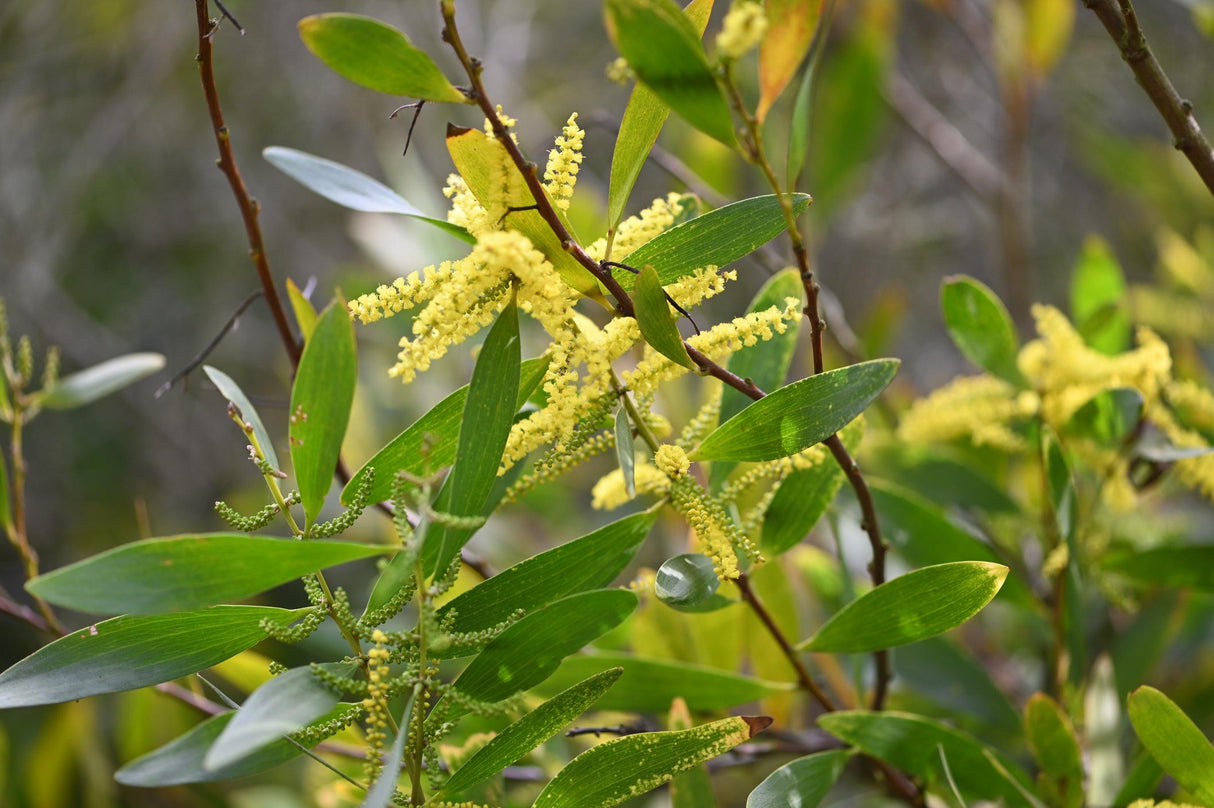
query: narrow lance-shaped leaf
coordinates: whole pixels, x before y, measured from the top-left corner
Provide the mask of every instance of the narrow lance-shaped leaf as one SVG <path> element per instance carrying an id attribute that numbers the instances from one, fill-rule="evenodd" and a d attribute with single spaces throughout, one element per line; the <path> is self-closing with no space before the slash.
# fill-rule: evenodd
<path id="1" fill-rule="evenodd" d="M 672 109 L 696 128 L 732 148 L 737 143 L 730 111 L 706 57 L 696 26 L 672 0 L 608 0 L 605 8 L 607 31 L 620 53 L 645 84 Z"/>
<path id="2" fill-rule="evenodd" d="M 196 609 L 229 601 L 243 599 L 324 568 L 393 551 L 386 546 L 327 541 L 300 541 L 231 533 L 216 533 L 157 538 L 128 543 L 38 577 L 27 583 L 27 589 L 47 601 L 83 612 L 106 614 L 149 614 Z"/>
<path id="3" fill-rule="evenodd" d="M 652 265 L 645 265 L 638 275 L 633 292 L 636 319 L 643 337 L 648 344 L 675 363 L 691 369 L 697 367 L 689 356 L 673 317 L 661 281 Z"/>
<path id="4" fill-rule="evenodd" d="M 775 770 L 752 791 L 747 799 L 746 808 L 787 808 L 794 797 L 797 808 L 815 808 L 827 794 L 838 778 L 852 753 L 848 750 L 834 750 L 809 755 L 793 761 Z"/>
<path id="5" fill-rule="evenodd" d="M 635 456 L 631 421 L 625 404 L 621 401 L 615 415 L 614 428 L 617 460 L 624 480 L 626 492 L 630 499 L 636 496 L 635 482 Z"/>
<path id="6" fill-rule="evenodd" d="M 1035 693 L 1026 704 L 1024 722 L 1026 739 L 1041 770 L 1039 783 L 1047 804 L 1064 806 L 1064 808 L 1081 808 L 1084 802 L 1083 784 L 1084 770 L 1081 750 L 1070 720 L 1057 703 L 1043 693 Z"/>
<path id="7" fill-rule="evenodd" d="M 648 264 L 654 266 L 663 287 L 708 265 L 723 267 L 751 253 L 786 230 L 786 224 L 779 198 L 772 195 L 751 198 L 730 204 L 691 219 L 665 231 L 621 259 L 638 268 Z M 808 194 L 792 194 L 791 203 L 794 216 L 798 216 L 808 208 L 812 200 Z M 624 289 L 630 290 L 637 277 L 624 270 L 617 270 L 614 275 Z"/>
<path id="8" fill-rule="evenodd" d="M 48 390 L 41 394 L 39 400 L 43 407 L 56 410 L 74 409 L 86 405 L 115 392 L 163 368 L 165 364 L 164 356 L 157 353 L 133 353 L 111 359 L 60 379 Z"/>
<path id="9" fill-rule="evenodd" d="M 291 278 L 287 278 L 286 283 L 287 294 L 300 332 L 305 342 L 310 338 L 315 326 L 318 314 L 314 306 L 304 293 Z"/>
<path id="10" fill-rule="evenodd" d="M 200 671 L 255 645 L 267 636 L 260 624 L 264 619 L 283 626 L 304 615 L 306 609 L 290 611 L 276 608 L 249 606 L 219 606 L 204 610 L 166 615 L 117 617 L 73 632 L 48 645 L 0 673 L 0 709 L 65 702 L 97 694 L 124 691 L 157 684 Z"/>
<path id="11" fill-rule="evenodd" d="M 317 194 L 346 208 L 357 211 L 406 215 L 432 225 L 467 243 L 475 243 L 475 239 L 462 227 L 449 223 L 445 219 L 428 216 L 390 188 L 369 176 L 339 163 L 290 148 L 274 146 L 263 149 L 263 156 L 271 164 Z"/>
<path id="12" fill-rule="evenodd" d="M 922 716 L 893 712 L 842 711 L 820 716 L 819 724 L 823 729 L 871 756 L 889 762 L 908 774 L 941 784 L 946 782 L 941 760 L 947 760 L 954 781 L 965 798 L 999 800 L 1016 808 L 1032 808 L 1033 804 L 1024 795 L 1032 790 L 1027 776 L 1015 762 L 987 749 L 972 736 Z"/>
<path id="13" fill-rule="evenodd" d="M 1161 691 L 1143 685 L 1128 697 L 1128 711 L 1130 720 L 1139 739 L 1164 770 L 1195 797 L 1206 805 L 1214 805 L 1214 747 L 1192 720 Z"/>
<path id="14" fill-rule="evenodd" d="M 723 753 L 746 741 L 771 724 L 771 718 L 736 716 L 686 730 L 635 734 L 607 741 L 582 753 L 562 769 L 548 784 L 534 802 L 533 808 L 582 808 L 593 805 L 597 808 L 608 808 L 666 783 L 674 776 Z"/>
<path id="15" fill-rule="evenodd" d="M 777 390 L 750 405 L 710 434 L 691 455 L 693 460 L 765 461 L 791 456 L 835 434 L 862 412 L 891 381 L 899 365 L 898 359 L 880 359 L 861 363 L 809 377 Z"/>
<path id="16" fill-rule="evenodd" d="M 447 507 L 450 513 L 459 516 L 478 516 L 493 486 L 517 407 L 521 360 L 516 305 L 512 303 L 501 312 L 483 344 L 474 369 L 462 415 L 461 427 L 454 466 L 447 484 L 451 492 Z M 427 536 L 427 549 L 435 545 L 433 571 L 445 570 L 474 531 L 450 527 L 444 530 L 435 524 Z"/>
<path id="17" fill-rule="evenodd" d="M 321 315 L 301 357 L 291 395 L 289 423 L 289 439 L 292 463 L 309 526 L 320 512 L 334 475 L 347 425 L 357 377 L 357 361 L 353 324 L 344 304 L 335 300 Z"/>
<path id="18" fill-rule="evenodd" d="M 1018 387 L 1026 384 L 1016 364 L 1019 342 L 1008 311 L 999 299 L 985 284 L 966 276 L 954 276 L 945 280 L 941 293 L 941 304 L 946 324 L 951 337 L 964 356 L 980 368 L 993 374 Z"/>
<path id="19" fill-rule="evenodd" d="M 636 83 L 622 117 L 613 152 L 608 193 L 608 220 L 610 228 L 614 228 L 622 219 L 627 201 L 642 168 L 655 143 L 669 112 L 669 106 L 643 83 Z M 706 27 L 713 7 L 713 0 L 693 0 L 684 10 L 701 37 Z"/>
<path id="20" fill-rule="evenodd" d="M 482 651 L 452 685 L 466 697 L 485 702 L 497 702 L 540 683 L 555 671 L 563 659 L 618 625 L 634 610 L 637 604 L 636 595 L 626 589 L 589 591 L 563 598 L 523 618 L 505 630 Z"/>
<path id="21" fill-rule="evenodd" d="M 469 388 L 467 384 L 446 397 L 381 449 L 356 472 L 343 490 L 340 501 L 349 506 L 371 468 L 376 471 L 368 496 L 370 502 L 386 501 L 391 496 L 394 479 L 399 471 L 405 471 L 419 476 L 445 468 L 455 460 L 462 416 Z M 524 361 L 521 366 L 519 391 L 515 409 L 521 408 L 538 387 L 546 372 L 551 357 L 546 355 Z"/>
<path id="22" fill-rule="evenodd" d="M 759 47 L 759 74 L 760 96 L 755 117 L 761 124 L 765 119 L 769 110 L 791 80 L 809 48 L 814 36 L 823 0 L 767 0 L 765 5 L 768 21 L 768 29 Z"/>
<path id="23" fill-rule="evenodd" d="M 837 653 L 860 653 L 895 647 L 940 634 L 963 623 L 987 605 L 1002 585 L 1008 571 L 1008 567 L 988 562 L 965 561 L 943 564 L 912 571 L 879 586 L 854 601 L 830 618 L 815 635 L 801 644 L 799 649 Z"/>
<path id="24" fill-rule="evenodd" d="M 674 776 L 670 782 L 669 789 L 671 808 L 717 808 L 711 780 L 705 765 L 702 763 Z M 695 724 L 685 701 L 679 697 L 672 701 L 667 720 L 667 728 L 671 730 L 688 730 L 694 728 Z"/>
<path id="25" fill-rule="evenodd" d="M 441 789 L 442 794 L 457 795 L 499 772 L 550 738 L 591 707 L 599 697 L 615 683 L 622 673 L 621 668 L 612 668 L 597 674 L 569 688 L 530 711 L 498 734 L 454 772 Z"/>
<path id="26" fill-rule="evenodd" d="M 204 760 L 205 769 L 221 770 L 263 749 L 278 740 L 305 727 L 325 715 L 337 705 L 340 695 L 321 681 L 311 667 L 302 667 L 289 670 L 272 678 L 251 694 L 206 753 Z M 348 676 L 357 668 L 356 663 L 330 663 L 322 666 L 333 674 Z"/>
<path id="27" fill-rule="evenodd" d="M 300 35 L 307 47 L 323 62 L 340 75 L 362 86 L 384 93 L 440 102 L 466 103 L 470 100 L 448 81 L 426 53 L 412 45 L 407 36 L 391 26 L 370 17 L 340 13 L 327 13 L 306 17 L 299 22 Z"/>
<path id="28" fill-rule="evenodd" d="M 203 370 L 222 396 L 235 406 L 244 422 L 252 426 L 253 432 L 264 455 L 272 468 L 281 469 L 271 438 L 255 408 L 241 389 L 227 374 L 209 365 L 204 365 Z"/>
<path id="29" fill-rule="evenodd" d="M 1140 551 L 1114 553 L 1103 561 L 1104 568 L 1129 577 L 1140 582 L 1172 588 L 1190 587 L 1202 591 L 1214 591 L 1214 545 L 1194 545 L 1193 546 L 1161 547 Z"/>

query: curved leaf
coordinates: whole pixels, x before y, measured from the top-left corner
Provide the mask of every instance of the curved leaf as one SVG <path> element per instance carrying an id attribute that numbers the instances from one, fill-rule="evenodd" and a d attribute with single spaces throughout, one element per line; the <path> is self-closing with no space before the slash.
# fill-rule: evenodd
<path id="1" fill-rule="evenodd" d="M 779 389 L 750 405 L 710 434 L 690 455 L 693 460 L 765 461 L 791 456 L 835 434 L 862 412 L 891 381 L 900 363 L 893 359 L 881 359 L 856 364 L 806 378 Z"/>
<path id="2" fill-rule="evenodd" d="M 1214 747 L 1192 720 L 1161 691 L 1143 685 L 1128 697 L 1129 718 L 1139 739 L 1164 770 L 1174 778 L 1177 783 L 1206 805 L 1214 805 Z"/>
<path id="3" fill-rule="evenodd" d="M 306 17 L 298 23 L 301 37 L 308 48 L 323 62 L 340 75 L 362 86 L 381 92 L 440 102 L 467 103 L 469 99 L 448 81 L 426 53 L 413 46 L 407 36 L 391 26 L 370 17 L 340 13 L 325 13 Z"/>
<path id="4" fill-rule="evenodd" d="M 663 287 L 697 270 L 710 265 L 723 267 L 749 254 L 786 230 L 786 224 L 779 198 L 774 195 L 764 195 L 736 202 L 701 215 L 670 228 L 621 259 L 638 268 L 648 264 L 654 266 Z M 812 201 L 808 194 L 792 194 L 793 216 L 798 216 L 806 210 Z M 637 278 L 624 270 L 616 270 L 616 278 L 626 290 L 631 289 Z"/>
<path id="5" fill-rule="evenodd" d="M 799 649 L 835 653 L 860 653 L 890 648 L 934 636 L 957 626 L 969 619 L 988 604 L 1002 585 L 1008 571 L 1007 567 L 989 562 L 963 561 L 927 567 L 904 574 L 871 590 L 831 617 L 814 636 L 799 645 Z"/>
<path id="6" fill-rule="evenodd" d="M 289 441 L 292 462 L 308 524 L 314 522 L 321 509 L 333 479 L 347 425 L 357 377 L 357 360 L 353 324 L 344 304 L 336 300 L 322 312 L 302 354 L 291 393 L 289 427 Z"/>
<path id="7" fill-rule="evenodd" d="M 326 541 L 302 541 L 227 533 L 216 533 L 157 538 L 129 543 L 33 579 L 27 585 L 28 591 L 53 603 L 83 612 L 113 614 L 148 614 L 189 610 L 246 598 L 321 569 L 358 559 L 393 552 L 391 547 Z"/>
<path id="8" fill-rule="evenodd" d="M 832 750 L 802 757 L 776 769 L 751 792 L 747 799 L 746 808 L 786 808 L 792 804 L 801 808 L 815 808 L 827 794 L 838 778 L 852 753 L 847 750 Z"/>
<path id="9" fill-rule="evenodd" d="M 113 393 L 163 368 L 165 364 L 164 356 L 157 353 L 135 353 L 116 357 L 60 379 L 48 390 L 41 394 L 39 400 L 42 406 L 48 409 L 63 410 L 81 407 Z"/>
<path id="10" fill-rule="evenodd" d="M 569 657 L 552 676 L 533 692 L 543 695 L 551 695 L 593 674 L 615 667 L 623 668 L 624 673 L 619 682 L 597 702 L 598 709 L 634 712 L 661 713 L 668 709 L 674 698 L 683 698 L 691 710 L 698 712 L 719 710 L 758 700 L 767 696 L 792 690 L 794 685 L 756 679 L 713 668 L 668 660 L 649 659 L 620 653 L 599 653 L 591 655 Z"/>
<path id="11" fill-rule="evenodd" d="M 842 711 L 819 716 L 819 726 L 869 755 L 889 762 L 908 774 L 938 783 L 947 782 L 941 761 L 946 758 L 953 779 L 963 796 L 980 799 L 1000 799 L 1010 806 L 1033 808 L 1024 794 L 1032 792 L 1028 778 L 1016 763 L 998 753 L 992 752 L 971 736 L 922 716 L 893 712 Z"/>
<path id="12" fill-rule="evenodd" d="M 255 645 L 267 636 L 260 624 L 264 619 L 285 626 L 308 611 L 251 606 L 219 606 L 204 610 L 166 615 L 117 617 L 68 634 L 0 673 L 0 709 L 71 701 L 93 695 L 134 689 L 156 684 L 203 670 Z"/>
<path id="13" fill-rule="evenodd" d="M 655 593 L 659 600 L 671 607 L 680 610 L 697 606 L 712 597 L 718 589 L 720 581 L 716 574 L 712 560 L 703 554 L 695 553 L 688 553 L 672 557 L 662 564 L 656 574 L 655 583 Z"/>
<path id="14" fill-rule="evenodd" d="M 566 597 L 524 617 L 501 633 L 470 664 L 452 685 L 465 697 L 485 702 L 497 702 L 536 685 L 548 678 L 557 668 L 562 660 L 620 623 L 637 607 L 637 597 L 632 591 L 617 589 L 585 592 Z"/>
<path id="15" fill-rule="evenodd" d="M 686 771 L 743 743 L 771 724 L 771 718 L 737 716 L 685 730 L 636 734 L 614 739 L 593 747 L 579 755 L 559 772 L 542 791 L 533 804 L 533 808 L 608 808 L 666 783 L 676 774 Z"/>
<path id="16" fill-rule="evenodd" d="M 455 460 L 461 421 L 469 387 L 465 385 L 450 394 L 381 449 L 356 472 L 342 491 L 341 501 L 348 506 L 371 468 L 377 470 L 367 498 L 373 503 L 390 499 L 394 478 L 399 471 L 406 471 L 416 475 L 425 474 L 428 465 L 430 472 L 449 466 Z M 519 409 L 535 391 L 546 373 L 550 358 L 546 355 L 524 361 L 521 366 L 519 393 L 515 403 Z M 428 452 L 421 451 L 424 445 Z"/>
<path id="17" fill-rule="evenodd" d="M 305 727 L 329 713 L 338 703 L 341 695 L 324 684 L 310 667 L 301 667 L 286 671 L 269 680 L 251 694 L 206 753 L 203 767 L 212 770 L 222 770 L 259 751 L 276 741 Z M 323 666 L 334 674 L 348 676 L 358 667 L 356 663 L 331 663 Z"/>
<path id="18" fill-rule="evenodd" d="M 602 694 L 612 686 L 622 673 L 621 668 L 612 668 L 597 674 L 563 691 L 558 695 L 535 708 L 499 733 L 452 774 L 441 790 L 443 794 L 458 794 L 492 776 L 522 757 L 558 732 L 591 707 Z"/>
<path id="19" fill-rule="evenodd" d="M 202 369 L 224 398 L 237 408 L 242 419 L 251 426 L 257 441 L 266 459 L 272 468 L 281 470 L 272 440 L 255 408 L 234 380 L 218 369 L 205 364 Z"/>
<path id="20" fill-rule="evenodd" d="M 607 0 L 605 10 L 608 33 L 619 51 L 640 78 L 657 96 L 695 128 L 733 148 L 737 143 L 730 111 L 706 57 L 696 26 L 672 0 Z"/>
<path id="21" fill-rule="evenodd" d="M 944 280 L 941 293 L 941 304 L 946 324 L 951 337 L 964 356 L 980 368 L 993 374 L 1018 387 L 1023 387 L 1025 383 L 1016 363 L 1019 343 L 1010 315 L 1000 300 L 985 284 L 966 276 L 953 276 Z"/>
<path id="22" fill-rule="evenodd" d="M 756 111 L 756 118 L 761 123 L 765 120 L 767 113 L 793 77 L 808 51 L 818 24 L 822 0 L 768 0 L 766 6 L 768 30 L 759 46 L 759 76 L 760 96 Z"/>
<path id="23" fill-rule="evenodd" d="M 677 327 L 660 280 L 652 265 L 646 265 L 638 274 L 633 291 L 636 319 L 643 337 L 648 344 L 675 363 L 691 369 L 697 367 L 689 356 Z"/>
<path id="24" fill-rule="evenodd" d="M 287 147 L 272 146 L 262 150 L 263 157 L 274 166 L 320 196 L 349 209 L 357 211 L 405 215 L 429 223 L 467 243 L 475 243 L 475 239 L 463 228 L 442 219 L 428 216 L 390 188 L 369 176 L 342 164 Z"/>

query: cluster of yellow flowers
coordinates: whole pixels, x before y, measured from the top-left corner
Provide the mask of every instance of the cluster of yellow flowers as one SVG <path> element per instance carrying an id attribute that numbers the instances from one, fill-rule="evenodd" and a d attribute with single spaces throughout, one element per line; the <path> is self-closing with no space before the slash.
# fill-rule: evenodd
<path id="1" fill-rule="evenodd" d="M 914 404 L 900 422 L 898 437 L 905 442 L 926 443 L 967 437 L 976 445 L 986 445 L 1013 453 L 1030 448 L 1015 427 L 1035 417 L 1065 436 L 1067 422 L 1086 403 L 1101 392 L 1116 388 L 1135 388 L 1144 398 L 1144 417 L 1177 446 L 1187 448 L 1208 446 L 1198 429 L 1214 426 L 1214 396 L 1199 386 L 1172 377 L 1172 359 L 1167 345 L 1150 329 L 1143 327 L 1137 330 L 1138 347 L 1112 357 L 1088 347 L 1064 314 L 1052 306 L 1036 305 L 1032 311 L 1040 337 L 1022 346 L 1017 365 L 1032 389 L 1018 391 L 1012 384 L 990 375 L 960 378 Z M 1084 459 L 1107 481 L 1102 493 L 1106 503 L 1118 511 L 1133 506 L 1136 496 L 1125 472 L 1127 459 L 1117 452 L 1078 445 Z M 1179 460 L 1176 471 L 1181 481 L 1214 499 L 1214 456 L 1206 455 Z M 1184 415 L 1187 427 L 1176 416 L 1177 409 Z"/>
<path id="2" fill-rule="evenodd" d="M 721 58 L 731 60 L 739 58 L 760 42 L 767 29 L 768 24 L 763 5 L 755 0 L 735 0 L 725 18 L 721 30 L 716 39 L 717 53 Z"/>

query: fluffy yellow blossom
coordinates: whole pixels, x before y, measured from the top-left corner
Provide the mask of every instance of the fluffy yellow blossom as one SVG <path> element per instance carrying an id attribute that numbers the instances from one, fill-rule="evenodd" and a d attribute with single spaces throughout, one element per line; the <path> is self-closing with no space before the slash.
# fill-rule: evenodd
<path id="1" fill-rule="evenodd" d="M 727 282 L 736 280 L 737 274 L 733 269 L 720 273 L 715 265 L 708 265 L 664 287 L 667 295 L 684 309 L 689 309 L 722 292 Z"/>
<path id="2" fill-rule="evenodd" d="M 1196 806 L 1185 803 L 1176 803 L 1169 800 L 1157 801 L 1150 799 L 1139 799 L 1129 804 L 1128 808 L 1199 808 Z"/>
<path id="3" fill-rule="evenodd" d="M 664 444 L 658 448 L 655 457 L 656 466 L 664 473 L 673 479 L 686 474 L 690 467 L 690 461 L 685 451 L 680 447 L 669 444 Z"/>
<path id="4" fill-rule="evenodd" d="M 898 429 L 899 440 L 915 443 L 928 443 L 970 437 L 975 445 L 986 445 L 1009 452 L 1024 450 L 1027 445 L 1024 439 L 1010 428 L 1011 424 L 1037 412 L 1038 401 L 1035 394 L 1018 394 L 1010 384 L 993 376 L 961 377 L 915 403 L 903 417 Z"/>
<path id="5" fill-rule="evenodd" d="M 576 125 L 577 115 L 576 111 L 570 115 L 561 135 L 554 140 L 557 148 L 550 151 L 544 177 L 546 189 L 553 200 L 555 206 L 562 210 L 568 209 L 583 156 L 581 152 L 585 132 Z"/>
<path id="6" fill-rule="evenodd" d="M 471 192 L 463 178 L 457 174 L 450 174 L 443 190 L 444 195 L 452 201 L 452 207 L 447 216 L 448 222 L 464 228 L 477 237 L 496 228 L 496 223 Z"/>
<path id="7" fill-rule="evenodd" d="M 617 468 L 600 479 L 592 489 L 592 507 L 598 510 L 610 510 L 627 503 L 632 498 L 628 496 L 622 471 Z M 643 462 L 638 462 L 634 469 L 635 490 L 637 495 L 652 493 L 664 494 L 670 487 L 671 481 L 664 471 L 653 465 Z"/>
<path id="8" fill-rule="evenodd" d="M 647 208 L 635 216 L 626 219 L 618 225 L 612 245 L 611 260 L 624 261 L 631 252 L 671 227 L 677 217 L 683 210 L 680 194 L 671 193 L 665 198 L 658 198 Z M 602 237 L 587 248 L 587 253 L 596 260 L 605 260 L 607 240 Z"/>
<path id="9" fill-rule="evenodd" d="M 760 42 L 767 29 L 768 23 L 762 4 L 754 0 L 735 0 L 725 18 L 721 30 L 716 39 L 717 52 L 721 59 L 730 60 L 739 58 Z"/>

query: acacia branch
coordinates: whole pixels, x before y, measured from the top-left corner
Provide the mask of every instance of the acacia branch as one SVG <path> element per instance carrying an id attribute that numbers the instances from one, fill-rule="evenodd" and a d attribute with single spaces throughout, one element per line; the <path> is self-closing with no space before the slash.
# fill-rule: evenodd
<path id="1" fill-rule="evenodd" d="M 1192 112 L 1192 105 L 1178 93 L 1152 51 L 1140 26 L 1131 0 L 1084 0 L 1084 4 L 1093 11 L 1113 40 L 1137 80 L 1160 114 L 1173 136 L 1174 146 L 1185 155 L 1210 192 L 1214 195 L 1214 150 L 1202 132 Z"/>

